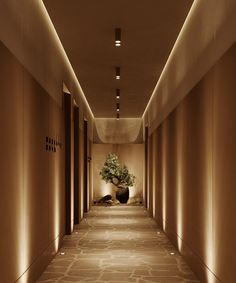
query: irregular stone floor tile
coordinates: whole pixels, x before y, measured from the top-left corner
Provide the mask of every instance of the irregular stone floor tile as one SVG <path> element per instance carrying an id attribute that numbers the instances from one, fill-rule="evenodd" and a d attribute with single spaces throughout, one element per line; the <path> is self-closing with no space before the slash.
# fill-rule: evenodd
<path id="1" fill-rule="evenodd" d="M 149 217 L 147 211 L 141 206 L 122 206 L 94 206 L 78 226 L 77 224 L 72 235 L 64 237 L 63 246 L 61 249 L 37 282 L 40 283 L 70 283 L 74 282 L 121 283 L 127 282 L 142 283 L 149 283 L 153 282 L 166 283 L 200 283 L 197 279 L 183 259 L 178 253 L 165 235 L 160 230 L 154 220 Z M 174 255 L 170 254 L 174 251 Z"/>

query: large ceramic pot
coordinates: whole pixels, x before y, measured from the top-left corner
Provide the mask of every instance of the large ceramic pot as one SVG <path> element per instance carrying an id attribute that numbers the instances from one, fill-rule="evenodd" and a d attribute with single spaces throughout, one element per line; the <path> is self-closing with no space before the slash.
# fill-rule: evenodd
<path id="1" fill-rule="evenodd" d="M 129 189 L 127 186 L 126 188 L 120 187 L 122 188 L 118 188 L 118 190 L 116 192 L 116 199 L 119 200 L 120 203 L 127 203 L 127 202 L 129 198 Z"/>

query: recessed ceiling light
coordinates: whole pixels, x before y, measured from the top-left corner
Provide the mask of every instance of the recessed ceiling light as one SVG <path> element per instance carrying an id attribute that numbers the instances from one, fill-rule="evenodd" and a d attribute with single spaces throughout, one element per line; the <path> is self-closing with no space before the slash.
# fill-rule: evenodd
<path id="1" fill-rule="evenodd" d="M 170 252 L 170 255 L 175 255 L 175 253 L 174 252 Z"/>
<path id="2" fill-rule="evenodd" d="M 118 102 L 116 105 L 117 111 L 118 113 L 120 111 L 120 107 Z"/>
<path id="3" fill-rule="evenodd" d="M 119 120 L 119 113 L 117 113 L 116 120 Z"/>
<path id="4" fill-rule="evenodd" d="M 119 80 L 120 78 L 120 67 L 116 67 L 116 79 Z"/>
<path id="5" fill-rule="evenodd" d="M 117 47 L 121 46 L 121 29 L 120 28 L 116 28 L 115 31 L 115 46 L 119 46 Z"/>
<path id="6" fill-rule="evenodd" d="M 120 89 L 116 89 L 116 98 L 119 99 L 120 99 Z"/>

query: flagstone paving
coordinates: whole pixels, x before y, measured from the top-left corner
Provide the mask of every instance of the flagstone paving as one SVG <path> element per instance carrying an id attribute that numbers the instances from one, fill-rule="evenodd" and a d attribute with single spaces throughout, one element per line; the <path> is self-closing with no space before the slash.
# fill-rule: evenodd
<path id="1" fill-rule="evenodd" d="M 126 282 L 145 283 L 155 282 L 164 283 L 199 283 L 195 276 L 167 238 L 158 227 L 154 220 L 149 217 L 146 210 L 140 206 L 125 206 L 94 206 L 79 225 L 75 226 L 73 234 L 64 238 L 63 246 L 60 251 L 37 282 L 40 283 L 54 283 L 58 282 L 69 283 L 75 282 L 122 283 Z M 176 253 L 171 256 L 171 252 Z"/>

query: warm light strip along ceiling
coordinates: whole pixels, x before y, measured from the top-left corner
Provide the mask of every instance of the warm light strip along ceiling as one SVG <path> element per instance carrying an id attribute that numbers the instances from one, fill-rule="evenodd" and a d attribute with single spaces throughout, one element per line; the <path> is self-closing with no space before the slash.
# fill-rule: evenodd
<path id="1" fill-rule="evenodd" d="M 58 45 L 62 52 L 70 70 L 79 89 L 83 99 L 89 110 L 92 117 L 93 119 L 94 117 L 94 115 L 89 105 L 84 93 L 76 75 L 69 59 L 62 44 L 55 28 L 53 24 L 46 8 L 43 2 L 44 1 L 41 1 L 42 9 L 43 10 L 49 25 L 53 33 Z"/>
<path id="2" fill-rule="evenodd" d="M 192 6 L 187 16 L 181 29 L 173 47 L 168 58 L 164 67 L 159 78 L 155 87 L 150 98 L 146 107 L 143 113 L 142 118 L 143 119 L 155 95 L 156 96 L 157 94 L 157 90 L 162 80 L 162 78 L 166 72 L 167 70 L 168 65 L 172 64 L 171 63 L 172 58 L 174 55 L 175 49 L 176 49 L 184 31 L 187 27 L 192 15 L 196 4 L 196 1 L 194 1 Z"/>

